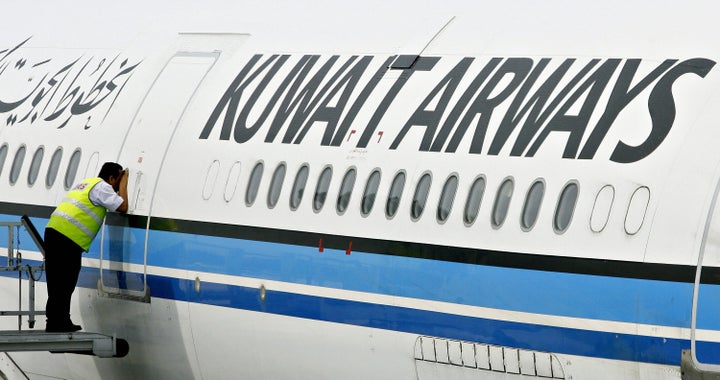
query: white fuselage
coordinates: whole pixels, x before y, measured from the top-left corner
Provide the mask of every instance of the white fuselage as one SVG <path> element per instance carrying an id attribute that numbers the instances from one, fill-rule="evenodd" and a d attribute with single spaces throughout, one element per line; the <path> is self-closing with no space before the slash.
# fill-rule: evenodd
<path id="1" fill-rule="evenodd" d="M 720 327 L 717 312 L 720 225 L 714 218 L 719 172 L 718 88 L 716 32 L 711 3 L 701 5 L 621 3 L 583 4 L 520 1 L 507 4 L 464 2 L 381 3 L 221 2 L 193 3 L 66 4 L 10 5 L 8 30 L 0 39 L 0 221 L 13 221 L 27 213 L 42 231 L 52 210 L 76 180 L 96 176 L 102 162 L 115 161 L 130 169 L 128 215 L 110 214 L 85 259 L 70 314 L 85 330 L 117 335 L 130 343 L 128 357 L 113 359 L 43 353 L 10 354 L 29 375 L 67 378 L 445 378 L 680 378 L 680 352 L 698 340 L 694 352 L 701 363 L 720 364 Z M 17 306 L 17 277 L 0 276 L 0 308 L 7 310 Z M 20 237 L 24 260 L 40 263 L 27 235 Z M 37 305 L 43 309 L 45 288 L 39 283 Z M 2 329 L 16 328 L 17 320 L 3 318 Z"/>

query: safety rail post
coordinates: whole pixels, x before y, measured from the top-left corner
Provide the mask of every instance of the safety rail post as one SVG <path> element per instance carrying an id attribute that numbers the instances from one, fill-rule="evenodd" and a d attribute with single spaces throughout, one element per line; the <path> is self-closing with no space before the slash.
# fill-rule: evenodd
<path id="1" fill-rule="evenodd" d="M 14 264 L 14 232 L 13 227 L 17 227 L 22 224 L 19 222 L 0 222 L 0 226 L 7 227 L 8 231 L 8 247 L 7 252 L 8 256 L 7 261 L 7 267 L 12 267 Z"/>
<path id="2" fill-rule="evenodd" d="M 19 267 L 18 270 L 18 311 L 22 313 L 22 271 Z M 23 316 L 19 315 L 17 316 L 18 320 L 18 330 L 22 330 L 22 317 Z"/>
<path id="3" fill-rule="evenodd" d="M 30 328 L 34 328 L 35 322 L 36 322 L 35 317 L 35 279 L 33 274 L 34 270 L 28 267 L 29 287 L 29 308 L 30 314 L 28 318 L 28 324 Z"/>

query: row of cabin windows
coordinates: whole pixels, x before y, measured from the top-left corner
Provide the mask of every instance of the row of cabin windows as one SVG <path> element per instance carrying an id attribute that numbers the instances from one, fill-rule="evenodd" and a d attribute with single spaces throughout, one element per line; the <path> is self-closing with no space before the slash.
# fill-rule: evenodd
<path id="1" fill-rule="evenodd" d="M 45 146 L 39 146 L 33 154 L 31 159 L 27 177 L 27 183 L 29 187 L 33 187 L 37 181 L 42 163 L 45 156 Z M 63 155 L 63 147 L 58 147 L 52 154 L 45 177 L 45 184 L 48 189 L 54 185 L 58 175 Z M 9 181 L 11 185 L 15 185 L 18 181 L 24 164 L 27 152 L 27 147 L 23 144 L 16 151 L 10 168 Z M 67 165 L 64 178 L 64 186 L 66 190 L 70 189 L 74 183 L 81 157 L 81 152 L 79 148 L 72 153 Z M 5 162 L 9 153 L 9 145 L 6 143 L 0 146 L 0 175 L 2 174 Z"/>
<path id="2" fill-rule="evenodd" d="M 561 234 L 569 227 L 578 197 L 578 184 L 572 180 L 564 186 L 557 201 L 553 219 L 553 229 Z M 541 178 L 531 183 L 522 208 L 521 226 L 524 231 L 532 230 L 537 220 L 545 191 L 545 183 Z M 494 228 L 500 228 L 504 223 L 514 191 L 514 180 L 509 176 L 501 184 L 496 195 L 491 215 L 491 223 Z M 485 177 L 479 176 L 474 181 L 466 197 L 463 214 L 463 221 L 468 227 L 474 223 L 478 215 L 485 189 Z M 632 209 L 637 217 L 627 218 L 625 229 L 628 234 L 635 234 L 642 224 L 649 199 L 649 189 L 641 186 L 633 195 L 628 212 Z M 442 224 L 448 219 L 456 196 L 458 178 L 455 173 L 445 180 L 436 211 L 436 220 Z M 431 173 L 427 172 L 422 174 L 415 188 L 410 211 L 412 220 L 419 220 L 425 209 L 432 180 Z M 385 216 L 392 219 L 397 212 L 405 185 L 406 175 L 404 171 L 398 171 L 392 181 L 385 203 Z M 374 169 L 369 175 L 363 192 L 360 211 L 363 216 L 369 215 L 375 204 L 381 176 L 380 169 Z M 349 168 L 343 177 L 336 202 L 336 211 L 342 215 L 347 209 L 357 177 L 356 168 Z M 313 211 L 320 212 L 326 201 L 333 172 L 331 166 L 325 166 L 318 178 L 312 202 Z M 294 180 L 290 200 L 290 208 L 295 211 L 300 206 L 309 176 L 309 167 L 305 163 L 299 169 Z M 595 208 L 599 204 L 609 204 L 606 208 L 608 213 L 615 192 L 611 186 L 606 186 L 598 193 L 591 223 L 592 230 L 598 232 L 604 229 L 608 217 L 596 217 Z M 267 200 L 268 207 L 274 208 L 279 199 L 286 172 L 286 163 L 280 163 L 274 171 Z M 264 166 L 263 162 L 258 162 L 252 170 L 246 193 L 245 201 L 248 206 L 252 205 L 257 197 Z M 45 177 L 45 185 L 49 189 L 55 184 L 63 156 L 63 148 L 58 146 L 52 154 Z M 45 154 L 45 147 L 39 146 L 32 155 L 27 177 L 27 185 L 32 188 L 37 181 Z M 15 153 L 10 169 L 9 182 L 14 186 L 19 179 L 28 149 L 22 143 Z M 81 149 L 74 150 L 67 164 L 63 184 L 68 191 L 74 183 L 81 157 Z M 9 152 L 9 145 L 5 143 L 0 146 L 0 176 L 3 171 Z"/>
<path id="3" fill-rule="evenodd" d="M 556 204 L 553 221 L 553 227 L 556 232 L 562 233 L 569 227 L 578 197 L 578 184 L 574 181 L 570 181 L 563 188 Z M 545 181 L 537 178 L 531 185 L 526 195 L 522 211 L 521 228 L 527 232 L 535 226 L 545 194 Z M 496 194 L 491 214 L 491 225 L 495 228 L 500 228 L 505 221 L 513 195 L 515 183 L 511 176 L 503 180 Z M 463 223 L 469 227 L 476 221 L 485 191 L 485 176 L 478 176 L 473 182 L 465 199 L 463 210 Z M 435 211 L 435 217 L 438 223 L 444 224 L 450 216 L 456 197 L 459 180 L 457 174 L 452 174 L 445 180 Z M 432 173 L 426 172 L 421 175 L 414 188 L 410 211 L 410 216 L 413 221 L 419 220 L 426 209 L 432 181 Z M 384 203 L 384 213 L 388 219 L 395 218 L 406 186 L 406 172 L 400 169 L 393 178 Z M 369 215 L 375 206 L 378 195 L 381 173 L 379 169 L 373 169 L 365 181 L 360 204 L 360 212 L 363 217 Z M 340 214 L 346 213 L 357 179 L 357 172 L 355 168 L 350 168 L 343 175 L 335 202 L 336 211 Z M 318 177 L 314 190 L 311 207 L 316 212 L 320 212 L 326 204 L 333 172 L 332 166 L 325 166 Z M 309 164 L 303 164 L 298 170 L 293 181 L 289 201 L 290 209 L 294 211 L 299 208 L 306 189 L 309 176 Z M 282 161 L 273 171 L 267 196 L 267 206 L 272 209 L 278 204 L 287 172 L 287 165 Z M 254 166 L 250 174 L 245 194 L 245 204 L 251 207 L 256 201 L 265 166 L 260 160 Z"/>
<path id="4" fill-rule="evenodd" d="M 572 180 L 564 186 L 557 201 L 553 219 L 553 229 L 561 234 L 570 226 L 578 194 L 578 184 Z M 532 230 L 537 220 L 545 191 L 545 182 L 538 178 L 529 188 L 522 208 L 521 228 L 526 231 Z M 510 176 L 502 182 L 495 197 L 491 217 L 491 225 L 497 229 L 504 223 L 514 191 L 514 181 Z M 463 214 L 463 221 L 468 226 L 474 223 L 478 215 L 485 189 L 485 177 L 479 176 L 474 181 L 466 197 Z M 436 211 L 436 220 L 442 224 L 448 219 L 453 206 L 458 185 L 458 176 L 453 174 L 445 180 Z M 431 173 L 425 172 L 416 184 L 410 211 L 412 220 L 419 220 L 425 209 L 432 180 Z M 405 185 L 406 175 L 404 171 L 398 171 L 392 181 L 385 203 L 385 216 L 392 219 L 397 212 Z M 375 204 L 381 176 L 380 169 L 374 169 L 368 177 L 362 197 L 360 213 L 364 216 L 369 215 Z M 649 190 L 642 186 L 633 194 L 631 206 L 636 205 L 642 211 L 633 212 L 640 217 L 626 218 L 626 233 L 633 234 L 638 231 L 644 218 L 644 211 L 649 199 Z M 342 215 L 347 209 L 357 177 L 356 169 L 350 167 L 343 176 L 336 203 L 336 211 Z M 318 178 L 312 202 L 313 211 L 320 212 L 326 201 L 332 176 L 332 167 L 326 165 Z M 309 175 L 309 167 L 304 163 L 297 172 L 291 192 L 290 208 L 295 211 L 301 203 Z M 274 208 L 279 199 L 286 172 L 286 163 L 280 163 L 274 171 L 267 201 L 268 207 Z M 249 206 L 255 202 L 263 173 L 264 165 L 259 161 L 252 170 L 246 193 L 245 203 Z M 45 177 L 45 185 L 49 189 L 54 185 L 58 176 L 63 155 L 63 148 L 59 147 L 52 153 Z M 32 155 L 27 177 L 27 185 L 32 188 L 37 181 L 45 154 L 45 147 L 39 146 Z M 19 179 L 28 149 L 23 143 L 16 151 L 10 168 L 9 183 L 14 186 Z M 63 184 L 68 191 L 75 181 L 81 157 L 81 149 L 74 150 L 67 164 Z M 10 151 L 6 142 L 0 146 L 0 176 Z M 595 206 L 591 226 L 596 233 L 604 228 L 607 218 L 595 218 Z M 609 198 L 611 205 L 614 194 L 612 187 L 604 187 L 598 195 L 596 206 L 600 198 Z"/>

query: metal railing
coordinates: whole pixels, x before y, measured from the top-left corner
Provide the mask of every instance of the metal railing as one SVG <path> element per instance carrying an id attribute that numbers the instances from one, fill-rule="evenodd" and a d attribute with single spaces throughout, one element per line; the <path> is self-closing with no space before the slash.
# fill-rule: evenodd
<path id="1" fill-rule="evenodd" d="M 42 240 L 34 226 L 28 217 L 24 215 L 19 222 L 0 222 L 0 228 L 7 227 L 7 261 L 6 265 L 0 267 L 0 271 L 5 272 L 18 272 L 18 310 L 0 311 L 0 316 L 18 316 L 18 330 L 22 330 L 22 317 L 27 315 L 29 328 L 34 328 L 36 315 L 45 315 L 45 311 L 35 310 L 35 284 L 40 278 L 44 269 L 44 262 L 40 265 L 34 265 L 24 264 L 20 247 L 20 226 L 24 227 L 43 256 L 44 259 L 44 249 Z M 24 312 L 22 301 L 23 297 L 22 290 L 22 285 L 24 277 L 29 281 L 27 308 Z"/>

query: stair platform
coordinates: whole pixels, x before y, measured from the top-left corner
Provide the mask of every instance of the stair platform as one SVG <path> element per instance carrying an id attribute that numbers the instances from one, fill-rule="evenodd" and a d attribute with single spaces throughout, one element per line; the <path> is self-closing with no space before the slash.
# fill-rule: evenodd
<path id="1" fill-rule="evenodd" d="M 124 357 L 129 351 L 129 346 L 126 340 L 113 336 L 90 332 L 74 332 L 52 333 L 41 331 L 26 331 L 11 330 L 7 331 L 0 331 L 0 352 L 33 351 L 48 351 L 52 353 L 71 353 L 91 355 L 104 358 L 117 357 Z"/>

